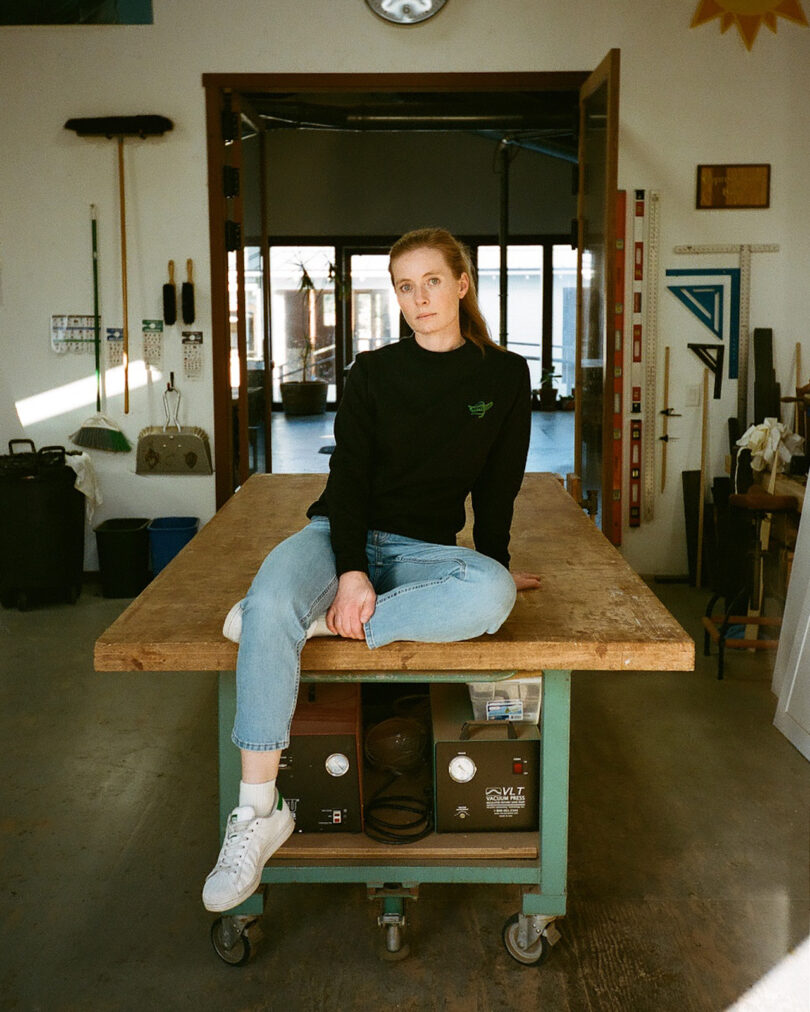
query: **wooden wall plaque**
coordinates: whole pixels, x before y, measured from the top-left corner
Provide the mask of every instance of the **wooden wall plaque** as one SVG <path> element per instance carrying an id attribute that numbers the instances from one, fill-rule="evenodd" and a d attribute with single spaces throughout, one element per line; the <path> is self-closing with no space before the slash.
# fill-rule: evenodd
<path id="1" fill-rule="evenodd" d="M 729 165 L 697 165 L 697 182 L 696 209 L 735 209 L 768 208 L 770 204 L 770 164 L 731 164 Z"/>

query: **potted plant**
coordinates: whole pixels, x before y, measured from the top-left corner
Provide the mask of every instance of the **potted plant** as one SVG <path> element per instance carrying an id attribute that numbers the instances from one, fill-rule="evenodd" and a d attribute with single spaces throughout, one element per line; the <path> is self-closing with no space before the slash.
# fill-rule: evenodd
<path id="1" fill-rule="evenodd" d="M 299 351 L 299 371 L 302 378 L 281 381 L 280 388 L 283 409 L 287 415 L 311 415 L 324 413 L 326 406 L 328 383 L 315 376 L 312 363 L 317 331 L 316 326 L 317 307 L 323 293 L 317 287 L 303 262 L 298 262 L 301 274 L 299 288 L 302 304 L 302 316 L 304 321 L 303 338 Z M 330 264 L 330 276 L 333 271 Z"/>
<path id="2" fill-rule="evenodd" d="M 533 400 L 537 409 L 545 411 L 556 410 L 557 406 L 557 388 L 553 385 L 555 380 L 560 378 L 559 374 L 556 374 L 552 368 L 543 368 L 541 372 L 541 383 L 538 390 L 533 392 Z"/>

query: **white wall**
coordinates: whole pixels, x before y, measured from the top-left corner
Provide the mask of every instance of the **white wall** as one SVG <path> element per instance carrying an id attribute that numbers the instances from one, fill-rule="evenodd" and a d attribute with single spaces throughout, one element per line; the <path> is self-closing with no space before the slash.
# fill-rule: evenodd
<path id="1" fill-rule="evenodd" d="M 662 197 L 662 269 L 675 264 L 669 249 L 678 242 L 780 242 L 782 253 L 755 262 L 750 323 L 774 327 L 779 377 L 788 386 L 790 355 L 810 316 L 806 271 L 810 256 L 810 204 L 806 181 L 810 142 L 804 97 L 810 90 L 810 31 L 780 19 L 776 36 L 765 28 L 750 54 L 732 31 L 722 35 L 717 23 L 689 30 L 696 0 L 617 2 L 530 0 L 451 0 L 435 20 L 404 30 L 379 21 L 360 0 L 276 0 L 272 3 L 156 0 L 153 27 L 0 28 L 0 135 L 5 149 L 0 167 L 0 347 L 5 384 L 18 400 L 92 374 L 91 356 L 57 357 L 49 348 L 48 323 L 51 312 L 92 312 L 88 205 L 100 207 L 103 325 L 120 323 L 115 144 L 82 139 L 62 129 L 69 117 L 158 113 L 175 120 L 175 130 L 165 138 L 131 143 L 127 151 L 130 330 L 137 349 L 140 318 L 160 316 L 160 293 L 168 258 L 197 264 L 198 319 L 210 357 L 206 168 L 202 74 L 206 72 L 331 72 L 577 70 L 594 68 L 611 46 L 622 49 L 620 186 L 658 189 Z M 685 571 L 679 471 L 699 460 L 699 409 L 692 408 L 670 429 L 681 441 L 670 444 L 670 480 L 653 522 L 625 534 L 625 555 L 642 572 Z M 214 511 L 213 479 L 145 478 L 134 475 L 134 458 L 94 454 L 107 502 L 98 517 L 196 512 L 205 521 Z M 695 165 L 700 162 L 770 162 L 773 168 L 772 205 L 768 211 L 698 212 L 693 209 Z M 665 292 L 660 298 L 662 343 L 673 345 L 673 392 L 699 381 L 699 369 L 682 349 L 687 340 L 701 340 L 684 310 Z M 133 392 L 131 415 L 124 419 L 120 395 L 111 398 L 107 407 L 133 440 L 142 426 L 160 421 L 162 378 Z M 185 422 L 213 429 L 209 360 L 202 383 L 183 383 Z M 38 444 L 60 442 L 93 410 L 90 403 L 26 427 Z M 727 383 L 729 402 L 712 409 L 714 471 L 722 468 L 726 419 L 733 406 L 733 387 Z M 166 365 L 181 374 L 179 330 L 167 340 Z"/>

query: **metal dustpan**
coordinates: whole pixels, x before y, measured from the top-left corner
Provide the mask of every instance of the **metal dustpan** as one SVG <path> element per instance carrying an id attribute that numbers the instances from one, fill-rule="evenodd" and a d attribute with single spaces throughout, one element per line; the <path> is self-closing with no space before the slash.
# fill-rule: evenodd
<path id="1" fill-rule="evenodd" d="M 197 426 L 183 426 L 177 421 L 181 398 L 180 392 L 174 385 L 174 374 L 172 373 L 163 398 L 166 420 L 165 426 L 150 426 L 139 432 L 137 448 L 136 474 L 164 474 L 177 475 L 186 474 L 209 475 L 213 472 L 209 440 L 205 430 Z"/>

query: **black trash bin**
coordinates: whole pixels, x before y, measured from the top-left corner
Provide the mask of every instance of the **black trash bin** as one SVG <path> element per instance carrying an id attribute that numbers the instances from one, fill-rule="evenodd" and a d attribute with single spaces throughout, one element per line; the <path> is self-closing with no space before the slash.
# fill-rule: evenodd
<path id="1" fill-rule="evenodd" d="M 110 598 L 135 597 L 141 592 L 149 581 L 149 518 L 113 518 L 104 521 L 95 528 L 102 590 L 103 596 Z"/>
<path id="2" fill-rule="evenodd" d="M 82 584 L 84 553 L 85 498 L 75 486 L 75 472 L 66 463 L 66 450 L 60 446 L 45 447 L 37 452 L 31 440 L 11 440 L 8 455 L 0 456 L 0 513 L 4 521 L 0 525 L 0 598 L 4 607 L 27 608 L 33 597 L 47 598 L 57 594 L 72 604 L 78 599 Z"/>

